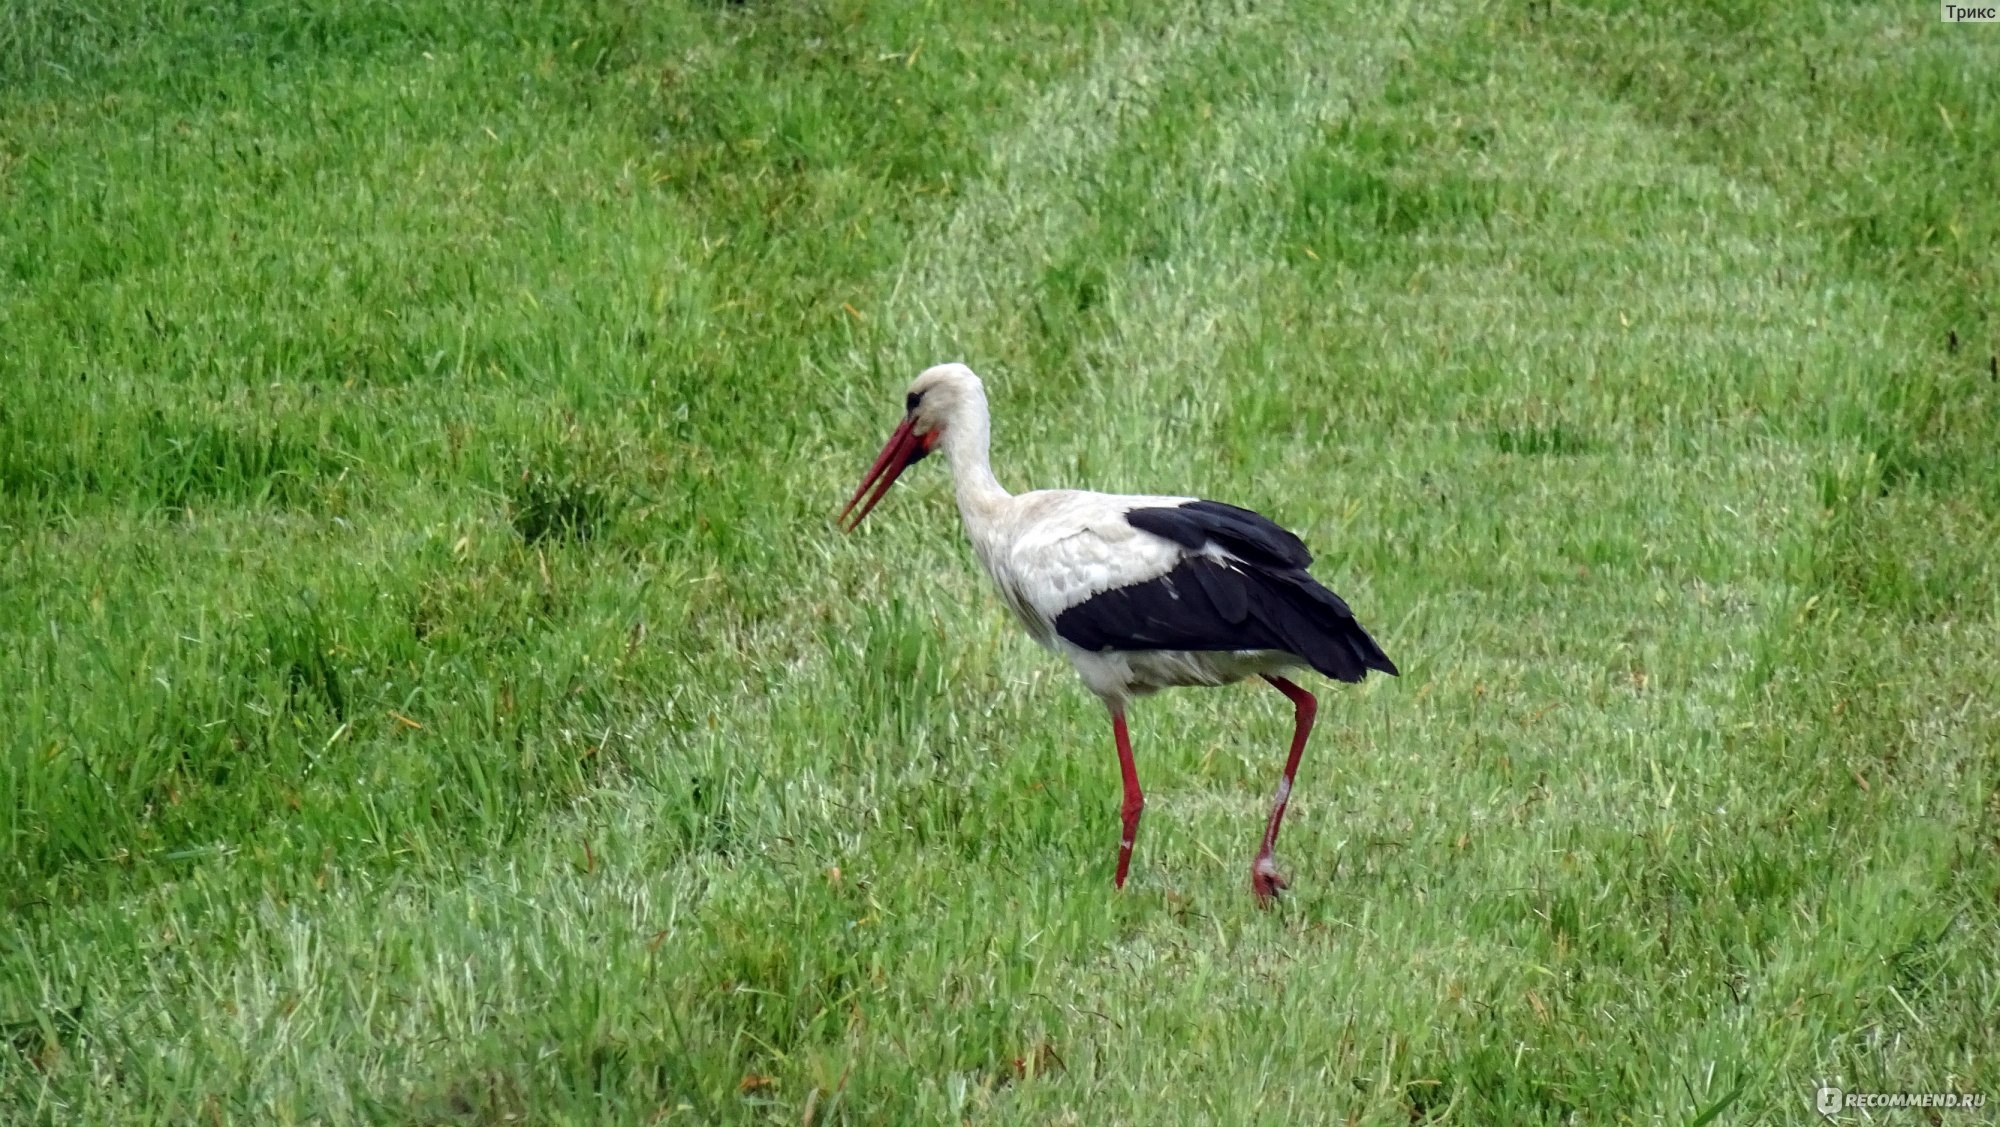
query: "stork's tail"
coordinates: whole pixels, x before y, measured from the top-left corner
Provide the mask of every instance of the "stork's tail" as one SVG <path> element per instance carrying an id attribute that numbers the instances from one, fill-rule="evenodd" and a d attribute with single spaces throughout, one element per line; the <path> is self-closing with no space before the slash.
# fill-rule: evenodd
<path id="1" fill-rule="evenodd" d="M 1347 682 L 1359 682 L 1372 670 L 1394 676 L 1400 674 L 1397 667 L 1362 626 L 1344 600 L 1301 570 L 1282 573 L 1267 573 L 1284 591 L 1296 615 L 1284 625 L 1289 649 L 1325 676 Z"/>

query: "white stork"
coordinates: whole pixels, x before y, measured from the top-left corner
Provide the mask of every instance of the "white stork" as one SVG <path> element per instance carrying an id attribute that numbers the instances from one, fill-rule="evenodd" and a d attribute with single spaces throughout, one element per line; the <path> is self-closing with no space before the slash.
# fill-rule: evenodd
<path id="1" fill-rule="evenodd" d="M 1286 695 L 1295 705 L 1295 733 L 1251 875 L 1252 890 L 1263 905 L 1285 886 L 1272 854 L 1316 708 L 1314 695 L 1281 675 L 1304 665 L 1340 681 L 1359 682 L 1370 669 L 1393 675 L 1398 671 L 1341 599 L 1305 572 L 1312 556 L 1296 536 L 1255 512 L 1212 501 L 1170 496 L 1124 496 L 1063 489 L 1009 495 L 989 468 L 990 415 L 981 380 L 964 364 L 944 364 L 924 371 L 908 388 L 905 416 L 841 513 L 849 531 L 858 526 L 908 466 L 941 448 L 950 464 L 959 510 L 974 552 L 1011 610 L 1040 644 L 1063 653 L 1110 712 L 1123 780 L 1123 828 L 1114 883 L 1123 888 L 1144 802 L 1124 713 L 1129 699 L 1169 687 L 1229 684 L 1257 674 Z"/>

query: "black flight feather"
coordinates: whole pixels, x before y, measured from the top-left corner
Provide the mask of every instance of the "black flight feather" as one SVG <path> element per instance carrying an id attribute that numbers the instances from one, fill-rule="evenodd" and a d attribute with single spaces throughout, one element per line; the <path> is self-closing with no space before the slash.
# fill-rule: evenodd
<path id="1" fill-rule="evenodd" d="M 1128 524 L 1170 540 L 1191 551 L 1199 551 L 1210 541 L 1249 563 L 1270 567 L 1302 570 L 1312 562 L 1311 554 L 1297 536 L 1254 511 L 1212 501 L 1198 500 L 1175 507 L 1141 508 L 1126 513 Z"/>

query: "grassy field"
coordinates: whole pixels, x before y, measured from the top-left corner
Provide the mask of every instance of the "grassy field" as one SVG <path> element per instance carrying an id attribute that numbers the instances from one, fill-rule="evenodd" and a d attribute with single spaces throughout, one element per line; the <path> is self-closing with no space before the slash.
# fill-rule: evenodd
<path id="1" fill-rule="evenodd" d="M 27 1124 L 950 1123 L 1812 1123 L 1811 1089 L 1984 1091 L 1983 1112 L 1873 1112 L 1882 1122 L 1991 1123 L 2000 1079 L 2000 27 L 1939 24 L 1935 4 L 1521 2 L 1388 4 L 535 0 L 529 3 L 11 0 L 0 46 L 0 1122 Z M 1132 725 L 1151 805 L 1127 891 L 1113 895 L 1118 769 L 1100 706 L 1008 622 L 961 540 L 940 469 L 926 463 L 853 538 L 829 522 L 897 416 L 907 379 L 946 358 L 986 375 L 1006 484 L 1194 493 L 1260 508 L 1300 531 L 1405 675 L 1327 692 L 1280 852 L 1294 893 L 1261 914 L 1244 879 L 1291 721 L 1279 695 L 1252 687 L 1147 700 Z"/>

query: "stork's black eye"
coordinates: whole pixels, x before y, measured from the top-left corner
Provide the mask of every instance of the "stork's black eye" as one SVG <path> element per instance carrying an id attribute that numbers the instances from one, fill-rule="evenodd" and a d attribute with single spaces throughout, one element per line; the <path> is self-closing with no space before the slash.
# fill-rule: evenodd
<path id="1" fill-rule="evenodd" d="M 906 413 L 914 413 L 922 400 L 923 396 L 923 392 L 911 392 L 906 397 Z"/>

